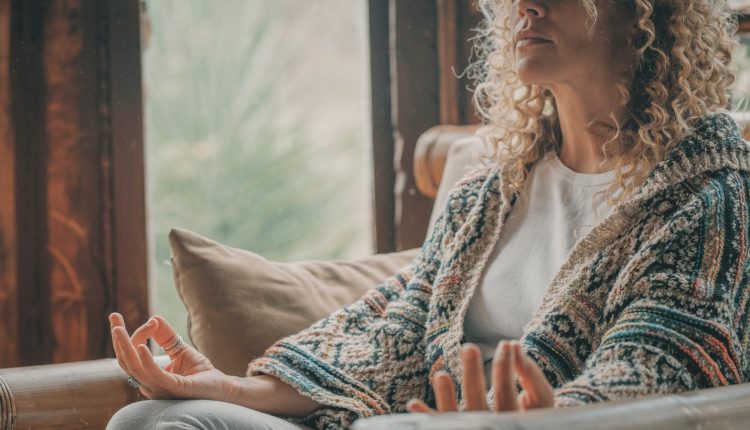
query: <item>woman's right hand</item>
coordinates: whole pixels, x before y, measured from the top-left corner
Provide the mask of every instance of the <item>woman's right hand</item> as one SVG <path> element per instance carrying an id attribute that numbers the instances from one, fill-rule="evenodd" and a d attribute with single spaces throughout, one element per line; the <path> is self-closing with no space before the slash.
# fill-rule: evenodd
<path id="1" fill-rule="evenodd" d="M 122 316 L 118 313 L 112 313 L 109 317 L 114 348 L 118 363 L 125 372 L 138 381 L 140 392 L 149 399 L 194 398 L 217 400 L 226 400 L 233 390 L 232 378 L 214 367 L 208 358 L 186 343 L 169 351 L 170 363 L 163 369 L 156 363 L 147 345 L 147 339 L 152 338 L 163 348 L 173 345 L 178 336 L 168 322 L 159 316 L 151 317 L 149 321 L 137 329 L 132 336 L 128 335 Z"/>

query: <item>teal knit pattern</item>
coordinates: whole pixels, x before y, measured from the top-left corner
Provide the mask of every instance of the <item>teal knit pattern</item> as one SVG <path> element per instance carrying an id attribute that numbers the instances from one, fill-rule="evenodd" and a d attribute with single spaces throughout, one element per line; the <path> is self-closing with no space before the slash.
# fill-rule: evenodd
<path id="1" fill-rule="evenodd" d="M 549 286 L 544 300 L 526 327 L 521 341 L 526 352 L 538 363 L 556 390 L 556 406 L 560 407 L 741 383 L 748 381 L 748 324 L 750 261 L 747 254 L 750 212 L 750 152 L 731 117 L 718 112 L 706 118 L 653 169 L 644 185 L 576 243 Z M 489 165 L 470 174 L 457 185 L 415 262 L 356 301 L 305 330 L 275 343 L 262 357 L 250 363 L 248 374 L 273 374 L 325 407 L 299 421 L 318 429 L 345 429 L 357 418 L 404 411 L 407 400 L 417 397 L 435 405 L 428 378 L 438 370 L 448 371 L 459 385 L 462 378 L 459 353 L 463 335 L 463 320 L 471 298 L 513 203 L 501 168 Z"/>

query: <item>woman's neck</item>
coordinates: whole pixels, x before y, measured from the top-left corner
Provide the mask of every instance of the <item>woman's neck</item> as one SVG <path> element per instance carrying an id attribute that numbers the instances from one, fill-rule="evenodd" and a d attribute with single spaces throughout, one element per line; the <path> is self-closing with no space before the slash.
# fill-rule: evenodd
<path id="1" fill-rule="evenodd" d="M 615 130 L 615 125 L 609 115 L 613 110 L 617 111 L 618 120 L 622 121 L 624 110 L 611 101 L 617 101 L 616 89 L 610 84 L 610 94 L 601 88 L 594 88 L 590 86 L 585 89 L 572 90 L 568 89 L 553 89 L 561 129 L 562 141 L 559 151 L 559 157 L 562 163 L 574 171 L 581 173 L 601 173 L 614 169 L 612 159 L 606 163 L 602 149 L 604 143 L 611 139 Z"/>

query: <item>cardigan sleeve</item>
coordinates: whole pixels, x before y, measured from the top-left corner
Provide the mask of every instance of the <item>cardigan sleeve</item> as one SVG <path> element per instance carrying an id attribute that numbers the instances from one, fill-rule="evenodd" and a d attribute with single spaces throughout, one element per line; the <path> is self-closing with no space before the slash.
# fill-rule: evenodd
<path id="1" fill-rule="evenodd" d="M 747 381 L 748 347 L 748 278 L 750 274 L 748 256 L 748 220 L 750 215 L 748 187 L 748 176 L 744 173 L 713 174 L 700 185 L 690 203 L 665 215 L 666 220 L 654 235 L 641 246 L 622 271 L 611 293 L 603 317 L 606 330 L 598 346 L 589 357 L 581 374 L 556 390 L 556 406 L 570 406 L 601 401 L 665 394 L 740 383 Z"/>
<path id="2" fill-rule="evenodd" d="M 299 392 L 324 406 L 320 410 L 297 421 L 315 428 L 347 428 L 358 418 L 403 411 L 407 401 L 414 397 L 423 398 L 428 390 L 428 370 L 425 361 L 424 333 L 433 282 L 440 264 L 443 250 L 464 213 L 467 198 L 482 181 L 482 175 L 478 172 L 463 179 L 451 194 L 431 233 L 412 264 L 364 295 L 361 299 L 332 314 L 299 333 L 281 340 L 268 349 L 264 355 L 249 364 L 248 375 L 265 374 L 274 376 L 291 385 Z"/>

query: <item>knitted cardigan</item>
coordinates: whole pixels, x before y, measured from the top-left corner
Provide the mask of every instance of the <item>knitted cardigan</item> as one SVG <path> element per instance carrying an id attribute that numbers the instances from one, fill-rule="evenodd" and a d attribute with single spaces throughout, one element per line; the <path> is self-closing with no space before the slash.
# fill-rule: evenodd
<path id="1" fill-rule="evenodd" d="M 537 362 L 555 389 L 557 407 L 741 383 L 748 379 L 748 284 L 750 273 L 748 222 L 750 218 L 750 152 L 731 117 L 719 112 L 705 118 L 653 169 L 645 183 L 575 244 L 552 281 L 540 306 L 524 330 L 521 342 L 526 352 Z M 280 340 L 249 365 L 248 374 L 273 374 L 325 407 L 298 421 L 320 429 L 347 428 L 357 418 L 404 411 L 407 400 L 417 397 L 435 405 L 428 377 L 441 368 L 451 374 L 458 385 L 462 379 L 459 352 L 462 340 L 464 315 L 514 201 L 500 167 L 488 165 L 466 176 L 451 193 L 445 208 L 413 264 L 365 294 L 360 300 L 334 313 L 300 333 Z"/>

